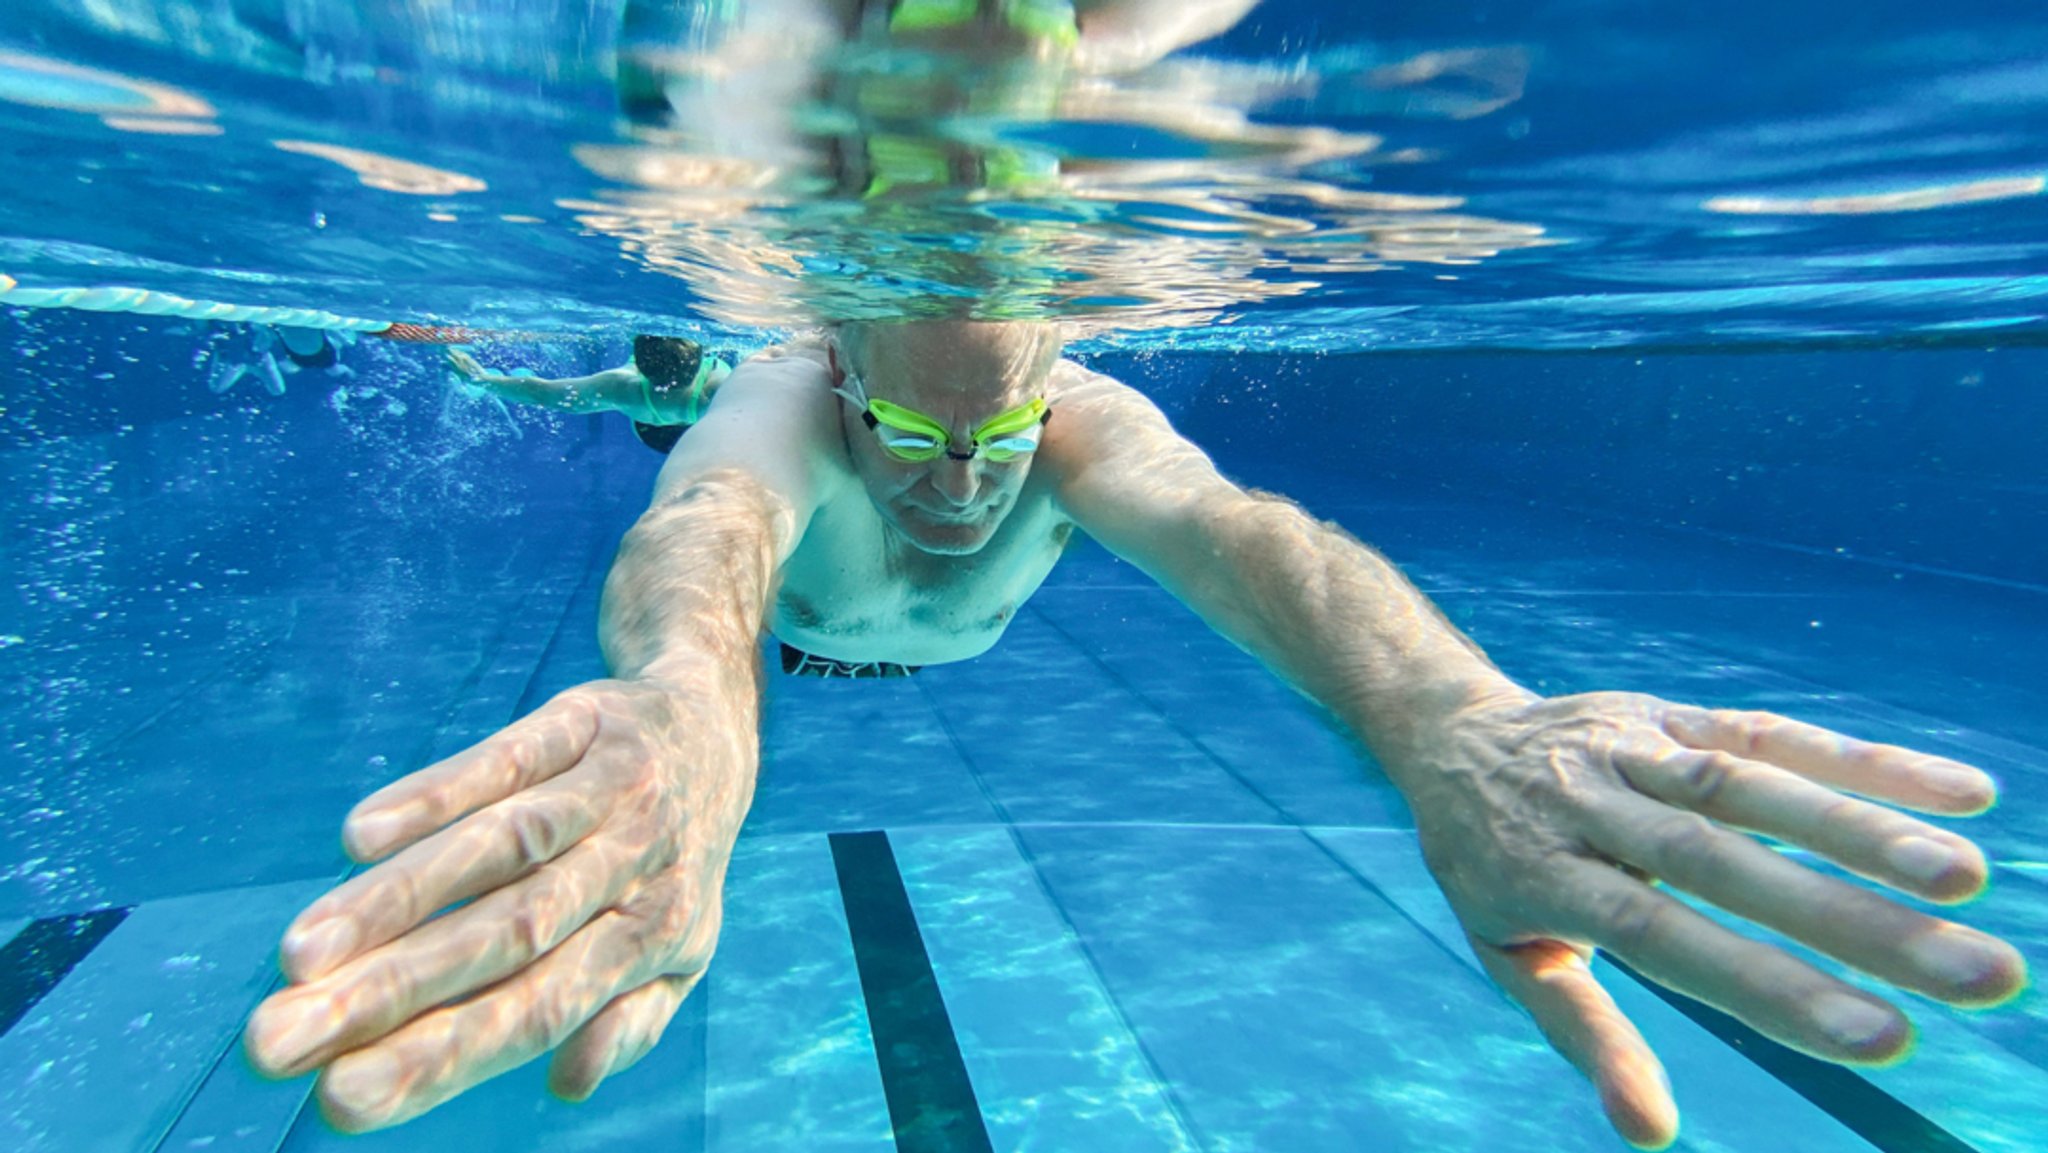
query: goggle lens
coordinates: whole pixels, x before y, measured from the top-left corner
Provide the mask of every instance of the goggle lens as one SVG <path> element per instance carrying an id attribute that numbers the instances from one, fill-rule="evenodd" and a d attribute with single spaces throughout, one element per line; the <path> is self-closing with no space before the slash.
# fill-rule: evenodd
<path id="1" fill-rule="evenodd" d="M 943 454 L 946 445 L 927 436 L 883 433 L 881 443 L 886 452 L 897 459 L 909 462 L 928 462 Z"/>
<path id="2" fill-rule="evenodd" d="M 927 463 L 948 452 L 951 433 L 937 421 L 921 413 L 890 402 L 870 399 L 865 411 L 869 424 L 876 430 L 885 451 L 894 458 L 911 463 Z M 1048 405 L 1042 396 L 990 418 L 974 430 L 973 444 L 993 462 L 1005 463 L 1035 451 L 1040 441 L 1040 430 L 1048 415 Z"/>
<path id="3" fill-rule="evenodd" d="M 1007 462 L 1036 451 L 1040 439 L 1035 427 L 1028 435 L 1011 436 L 984 443 L 981 447 L 991 461 L 999 463 Z"/>

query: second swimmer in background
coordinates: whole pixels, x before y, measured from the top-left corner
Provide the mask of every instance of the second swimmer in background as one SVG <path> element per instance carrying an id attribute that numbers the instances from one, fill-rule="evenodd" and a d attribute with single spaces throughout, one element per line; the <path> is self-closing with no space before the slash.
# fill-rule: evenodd
<path id="1" fill-rule="evenodd" d="M 557 379 L 489 372 L 465 350 L 452 347 L 447 354 L 450 367 L 468 382 L 506 400 L 539 405 L 570 413 L 620 412 L 631 418 L 638 439 L 660 453 L 668 453 L 686 429 L 700 418 L 714 391 L 733 369 L 723 360 L 705 355 L 701 345 L 684 338 L 641 335 L 634 338 L 632 363 L 582 377 Z"/>

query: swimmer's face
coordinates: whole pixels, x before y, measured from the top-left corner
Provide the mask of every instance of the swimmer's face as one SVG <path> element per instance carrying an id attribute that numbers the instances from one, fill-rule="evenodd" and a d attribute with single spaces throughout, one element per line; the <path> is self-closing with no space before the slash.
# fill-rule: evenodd
<path id="1" fill-rule="evenodd" d="M 870 398 L 894 403 L 930 417 L 949 428 L 956 453 L 971 448 L 973 431 L 994 416 L 1043 395 L 1061 345 L 1051 325 L 932 321 L 848 326 L 841 329 L 835 352 L 841 372 L 857 376 Z M 881 516 L 917 549 L 939 555 L 969 555 L 986 546 L 1014 506 L 1029 474 L 1033 453 L 998 462 L 981 450 L 965 461 L 943 455 L 922 463 L 892 457 L 853 403 L 844 403 L 842 420 L 853 465 Z"/>

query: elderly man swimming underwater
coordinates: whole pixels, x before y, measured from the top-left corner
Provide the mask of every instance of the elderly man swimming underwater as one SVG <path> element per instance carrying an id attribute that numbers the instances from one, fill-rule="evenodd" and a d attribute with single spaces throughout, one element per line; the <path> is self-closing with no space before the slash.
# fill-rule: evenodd
<path id="1" fill-rule="evenodd" d="M 1039 586 L 1077 528 L 1142 569 L 1354 732 L 1411 804 L 1427 860 L 1491 975 L 1596 1086 L 1613 1125 L 1633 1144 L 1659 1147 L 1676 1135 L 1676 1110 L 1655 1056 L 1589 971 L 1596 947 L 1798 1049 L 1838 1062 L 1882 1062 L 1906 1051 L 1911 1025 L 1887 1002 L 1718 924 L 1657 887 L 1654 878 L 1905 988 L 1958 1006 L 2000 1003 L 2024 986 L 2024 962 L 2007 944 L 1811 870 L 1735 829 L 1770 835 L 1914 897 L 1954 903 L 1986 884 L 1986 860 L 1970 842 L 1877 802 L 1953 816 L 1988 808 L 1993 782 L 1973 768 L 1761 713 L 1722 712 L 1617 692 L 1545 699 L 1506 678 L 1381 556 L 1284 500 L 1239 489 L 1135 390 L 1064 359 L 1052 325 L 929 321 L 848 326 L 762 354 L 738 368 L 663 467 L 651 505 L 625 538 L 605 587 L 599 628 L 612 678 L 573 688 L 482 744 L 378 791 L 347 818 L 345 844 L 371 868 L 314 903 L 287 931 L 281 958 L 292 983 L 258 1008 L 247 1034 L 258 1067 L 281 1076 L 325 1068 L 318 1093 L 330 1119 L 347 1130 L 394 1125 L 551 1048 L 554 1090 L 578 1100 L 647 1052 L 713 957 L 727 865 L 755 784 L 762 633 L 793 646 L 810 672 L 903 672 L 984 652 Z"/>

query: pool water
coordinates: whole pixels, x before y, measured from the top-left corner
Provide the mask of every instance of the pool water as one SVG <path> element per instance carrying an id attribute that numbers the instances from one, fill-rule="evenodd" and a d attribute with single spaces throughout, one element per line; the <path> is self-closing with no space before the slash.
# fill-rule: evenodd
<path id="1" fill-rule="evenodd" d="M 604 673 L 594 631 L 603 574 L 660 466 L 620 419 L 517 411 L 449 386 L 436 348 L 365 337 L 321 369 L 214 390 L 222 366 L 255 358 L 250 327 L 72 295 L 0 313 L 0 551 L 14 588 L 0 618 L 0 1148 L 70 1150 L 1320 1150 L 1620 1149 L 1590 1088 L 1484 978 L 1421 862 L 1401 796 L 1313 709 L 1127 564 L 1083 541 L 987 656 L 888 682 L 770 678 L 758 795 L 733 861 L 718 959 L 650 1057 L 578 1107 L 548 1097 L 536 1062 L 391 1132 L 343 1138 L 309 1106 L 310 1080 L 263 1082 L 240 1057 L 239 1028 L 272 987 L 282 926 L 349 871 L 335 831 L 360 797 Z M 1622 687 L 1722 707 L 1761 708 L 1981 765 L 2002 782 L 2001 807 L 1962 823 L 1995 862 L 1992 890 L 1957 914 L 2048 964 L 2048 718 L 2048 461 L 2038 188 L 2044 79 L 2038 14 L 1981 3 L 1934 16 L 1880 3 L 1856 31 L 1817 6 L 1733 4 L 1710 25 L 1570 4 L 1322 7 L 1278 2 L 1203 52 L 1240 65 L 1312 56 L 1331 83 L 1258 119 L 1374 131 L 1435 155 L 1404 166 L 1320 161 L 1219 208 L 1211 169 L 1189 179 L 1202 226 L 1094 222 L 1186 257 L 1171 293 L 1134 290 L 1116 257 L 1082 265 L 1130 325 L 1097 324 L 1075 355 L 1147 391 L 1234 479 L 1291 496 L 1384 551 L 1511 675 L 1546 694 Z M 670 275 L 768 224 L 649 247 L 644 184 L 597 178 L 576 145 L 622 138 L 605 69 L 567 46 L 620 28 L 607 5 L 481 4 L 416 38 L 383 6 L 241 5 L 232 29 L 208 5 L 45 2 L 0 17 L 0 144 L 30 178 L 0 194 L 0 272 L 28 292 L 117 288 L 226 305 L 482 329 L 493 364 L 577 373 L 624 361 L 635 330 L 689 331 L 734 354 L 767 344 L 750 280 Z M 1600 977 L 1668 1064 L 1691 1151 L 2048 1150 L 2048 1007 L 2036 991 L 1984 1014 L 1909 1002 L 1922 1042 L 1901 1066 L 1848 1071 L 1807 1061 L 1601 960 Z M 1371 210 L 1461 215 L 1497 251 L 1397 247 L 1392 226 L 1310 274 L 1288 228 L 1206 249 L 1215 227 L 1272 209 L 1343 242 L 1332 195 L 1465 195 L 1464 207 Z M 1430 50 L 1519 47 L 1526 85 L 1505 103 L 1495 63 L 1402 95 L 1343 81 Z M 415 193 L 375 187 L 337 158 L 270 147 L 298 138 L 404 156 L 441 174 L 367 166 Z M 1259 297 L 1231 243 L 1274 254 L 1262 280 L 1316 285 Z M 819 266 L 839 274 L 902 219 L 880 219 Z"/>

